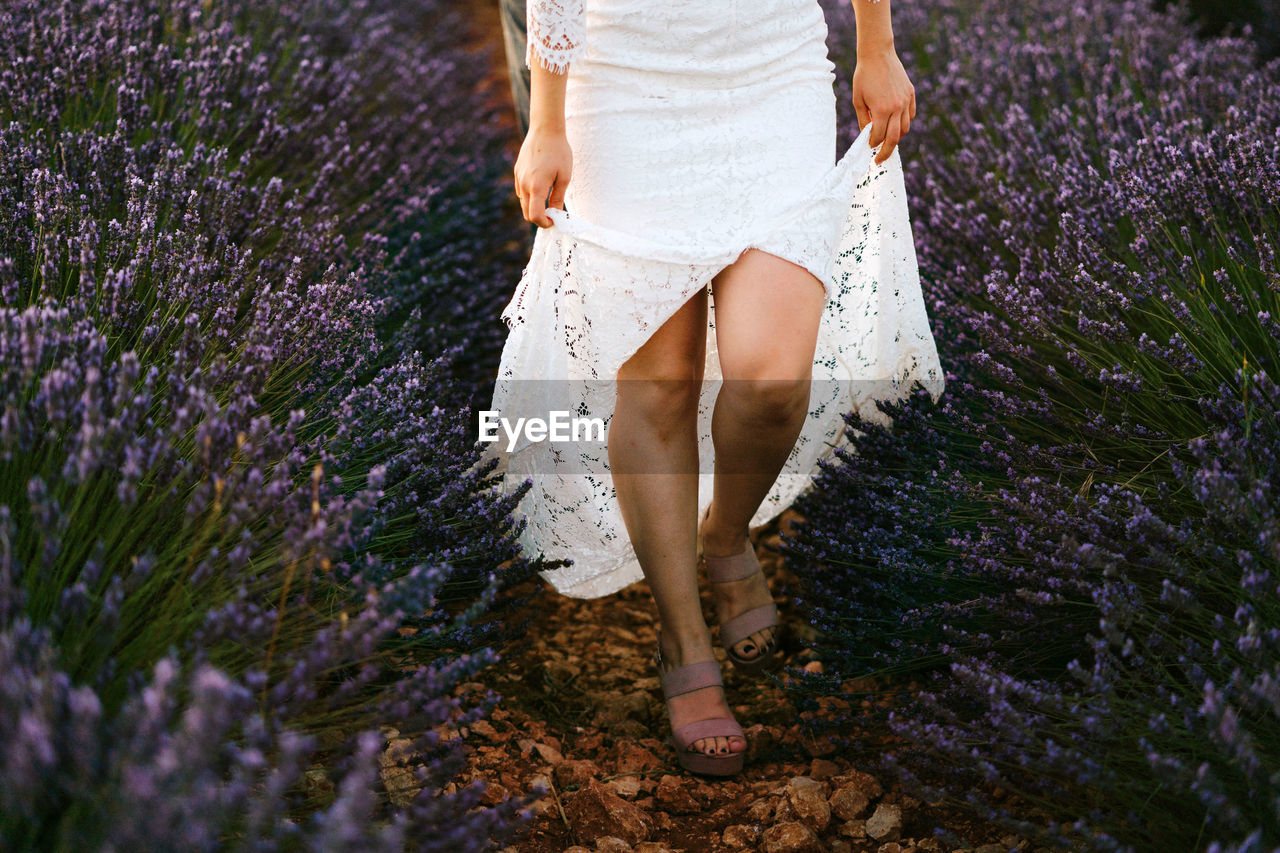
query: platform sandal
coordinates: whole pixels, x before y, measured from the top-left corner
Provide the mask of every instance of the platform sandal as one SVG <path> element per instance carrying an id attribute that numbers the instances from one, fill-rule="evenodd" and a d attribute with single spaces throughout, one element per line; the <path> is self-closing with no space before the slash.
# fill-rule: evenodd
<path id="1" fill-rule="evenodd" d="M 738 721 L 731 717 L 715 717 L 695 721 L 674 729 L 667 742 L 674 747 L 679 764 L 689 772 L 717 776 L 729 776 L 739 773 L 743 769 L 745 750 L 720 755 L 690 750 L 688 746 L 700 739 L 711 737 L 746 737 Z M 654 651 L 653 661 L 658 669 L 664 700 L 694 690 L 723 684 L 719 662 L 715 660 L 700 661 L 664 670 L 659 635 L 659 647 Z"/>
<path id="2" fill-rule="evenodd" d="M 748 676 L 778 669 L 784 660 L 780 652 L 781 623 L 775 601 L 750 609 L 731 618 L 719 626 L 719 642 L 735 669 Z M 699 522 L 697 540 L 697 557 L 705 561 L 709 580 L 712 584 L 739 581 L 763 570 L 757 559 L 754 546 L 749 542 L 740 554 L 725 556 L 707 556 L 703 548 L 701 530 L 710 508 L 709 504 Z M 748 658 L 736 653 L 734 646 L 756 633 L 771 627 L 775 629 L 758 654 Z"/>

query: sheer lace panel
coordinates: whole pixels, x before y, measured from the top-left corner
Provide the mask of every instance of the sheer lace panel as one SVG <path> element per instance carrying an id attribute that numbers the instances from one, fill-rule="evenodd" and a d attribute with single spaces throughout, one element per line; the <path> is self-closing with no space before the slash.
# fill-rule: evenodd
<path id="1" fill-rule="evenodd" d="M 527 45 L 526 66 L 533 68 L 535 62 L 556 73 L 567 73 L 570 61 L 584 52 L 586 44 L 585 0 L 527 0 Z"/>

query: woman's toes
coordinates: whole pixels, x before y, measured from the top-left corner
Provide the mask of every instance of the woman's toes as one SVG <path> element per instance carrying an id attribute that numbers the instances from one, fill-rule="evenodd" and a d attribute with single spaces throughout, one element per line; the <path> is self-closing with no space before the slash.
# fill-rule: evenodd
<path id="1" fill-rule="evenodd" d="M 766 628 L 741 641 L 734 647 L 737 654 L 742 658 L 751 659 L 760 654 L 770 654 L 777 649 L 776 628 Z"/>
<path id="2" fill-rule="evenodd" d="M 690 749 L 710 755 L 720 755 L 738 752 L 746 748 L 745 740 L 736 736 L 718 736 L 699 739 L 690 745 Z"/>

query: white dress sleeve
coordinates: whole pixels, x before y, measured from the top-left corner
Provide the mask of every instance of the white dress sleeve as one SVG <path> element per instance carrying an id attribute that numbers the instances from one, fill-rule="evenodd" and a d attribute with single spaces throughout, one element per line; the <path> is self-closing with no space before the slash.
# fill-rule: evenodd
<path id="1" fill-rule="evenodd" d="M 526 0 L 527 45 L 526 66 L 533 69 L 535 61 L 555 73 L 567 73 L 570 61 L 586 50 L 585 0 Z"/>

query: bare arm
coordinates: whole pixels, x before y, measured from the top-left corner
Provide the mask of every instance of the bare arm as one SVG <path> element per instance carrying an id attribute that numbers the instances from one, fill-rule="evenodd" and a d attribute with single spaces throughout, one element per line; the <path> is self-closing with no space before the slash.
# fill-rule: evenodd
<path id="1" fill-rule="evenodd" d="M 870 135 L 871 147 L 884 143 L 876 159 L 876 163 L 882 163 L 889 158 L 900 139 L 909 132 L 911 120 L 916 114 L 915 91 L 896 52 L 892 30 L 890 0 L 853 0 L 857 37 L 857 60 L 853 78 L 853 102 L 861 128 L 871 121 L 873 128 Z"/>
<path id="2" fill-rule="evenodd" d="M 565 97 L 567 72 L 555 73 L 539 62 L 532 62 L 531 67 L 530 126 L 515 164 L 515 185 L 525 219 L 545 228 L 554 224 L 545 212 L 548 207 L 563 209 L 564 197 L 572 172 L 572 153 L 565 133 Z"/>

